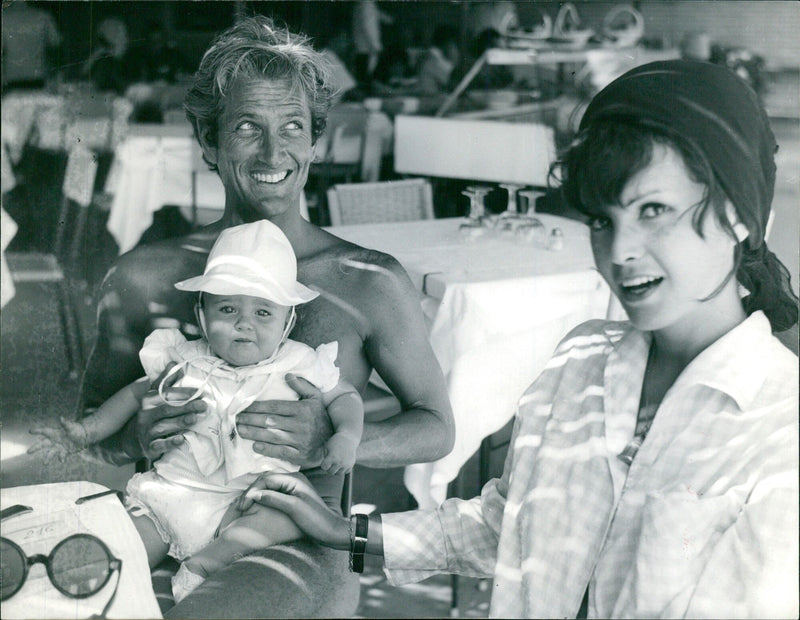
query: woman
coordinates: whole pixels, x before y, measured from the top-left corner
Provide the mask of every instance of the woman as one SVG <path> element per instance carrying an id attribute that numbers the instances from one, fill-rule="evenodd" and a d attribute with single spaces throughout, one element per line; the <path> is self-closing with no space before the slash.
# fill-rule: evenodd
<path id="1" fill-rule="evenodd" d="M 474 500 L 448 500 L 437 510 L 345 519 L 318 506 L 306 481 L 287 475 L 265 476 L 250 489 L 240 506 L 247 510 L 253 501 L 286 511 L 305 532 L 328 546 L 350 550 L 356 564 L 366 537 L 366 552 L 382 554 L 393 583 L 416 581 L 439 572 L 495 577 L 490 615 L 502 617 L 652 617 L 798 617 L 798 359 L 771 334 L 797 323 L 798 308 L 786 271 L 764 242 L 775 177 L 775 141 L 763 110 L 751 89 L 727 69 L 706 63 L 671 61 L 648 64 L 628 72 L 599 93 L 585 113 L 579 135 L 558 166 L 567 201 L 587 215 L 596 265 L 630 316 L 629 322 L 592 321 L 576 328 L 559 346 L 548 366 L 522 397 L 503 477 L 489 482 Z"/>

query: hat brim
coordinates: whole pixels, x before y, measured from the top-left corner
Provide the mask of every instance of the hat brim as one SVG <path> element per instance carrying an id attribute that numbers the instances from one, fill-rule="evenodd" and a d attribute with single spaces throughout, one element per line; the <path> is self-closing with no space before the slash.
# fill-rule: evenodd
<path id="1" fill-rule="evenodd" d="M 175 288 L 184 291 L 204 292 L 217 295 L 246 295 L 268 300 L 284 306 L 292 306 L 308 302 L 316 298 L 320 294 L 297 282 L 289 289 L 274 282 L 231 282 L 228 277 L 210 274 L 195 277 L 176 283 Z"/>

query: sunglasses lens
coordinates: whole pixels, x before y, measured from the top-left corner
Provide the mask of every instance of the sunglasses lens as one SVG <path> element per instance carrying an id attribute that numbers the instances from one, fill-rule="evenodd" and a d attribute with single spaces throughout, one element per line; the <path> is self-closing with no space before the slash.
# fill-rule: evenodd
<path id="1" fill-rule="evenodd" d="M 19 588 L 24 580 L 26 560 L 21 554 L 18 548 L 4 539 L 0 543 L 0 600 L 4 600 L 15 593 Z"/>
<path id="2" fill-rule="evenodd" d="M 59 544 L 52 557 L 51 565 L 54 583 L 64 592 L 76 597 L 82 597 L 90 595 L 101 589 L 108 579 L 111 570 L 109 557 L 105 549 L 96 539 L 80 536 L 73 536 Z"/>

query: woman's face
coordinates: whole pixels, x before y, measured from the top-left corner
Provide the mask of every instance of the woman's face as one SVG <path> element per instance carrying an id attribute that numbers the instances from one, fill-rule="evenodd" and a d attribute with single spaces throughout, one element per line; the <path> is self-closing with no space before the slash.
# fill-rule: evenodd
<path id="1" fill-rule="evenodd" d="M 202 306 L 204 328 L 209 345 L 215 354 L 233 366 L 241 366 L 255 364 L 269 358 L 277 349 L 282 340 L 290 308 L 264 299 L 245 295 L 216 295 L 204 292 Z"/>
<path id="2" fill-rule="evenodd" d="M 720 306 L 739 296 L 719 294 L 704 302 L 722 283 L 734 267 L 734 241 L 721 227 L 709 208 L 702 223 L 703 239 L 692 226 L 693 215 L 704 199 L 705 186 L 692 179 L 679 153 L 669 146 L 654 143 L 651 163 L 629 180 L 620 197 L 620 204 L 608 205 L 590 220 L 592 246 L 597 267 L 621 302 L 634 325 L 643 330 L 655 331 L 694 321 L 702 328 L 703 321 L 713 320 Z M 736 286 L 736 279 L 731 277 L 724 289 Z"/>
<path id="3" fill-rule="evenodd" d="M 270 219 L 291 209 L 299 209 L 300 199 L 314 154 L 311 130 L 311 116 L 308 103 L 302 90 L 293 88 L 288 81 L 255 78 L 239 78 L 228 88 L 223 111 L 219 117 L 217 141 L 203 139 L 207 159 L 216 164 L 226 192 L 226 208 L 233 207 L 244 222 L 265 218 Z"/>

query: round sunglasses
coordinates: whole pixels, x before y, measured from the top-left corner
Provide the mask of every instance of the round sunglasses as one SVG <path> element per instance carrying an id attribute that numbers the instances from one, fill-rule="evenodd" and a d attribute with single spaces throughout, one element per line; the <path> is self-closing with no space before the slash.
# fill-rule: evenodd
<path id="1" fill-rule="evenodd" d="M 18 544 L 6 538 L 0 538 L 0 600 L 6 600 L 18 592 L 25 583 L 31 566 L 37 563 L 44 564 L 50 581 L 58 591 L 69 597 L 79 599 L 90 597 L 103 589 L 114 571 L 118 572 L 117 582 L 113 593 L 102 613 L 103 618 L 115 598 L 121 574 L 122 561 L 114 557 L 106 545 L 97 537 L 87 534 L 74 534 L 59 542 L 46 557 L 40 553 L 29 558 Z"/>

